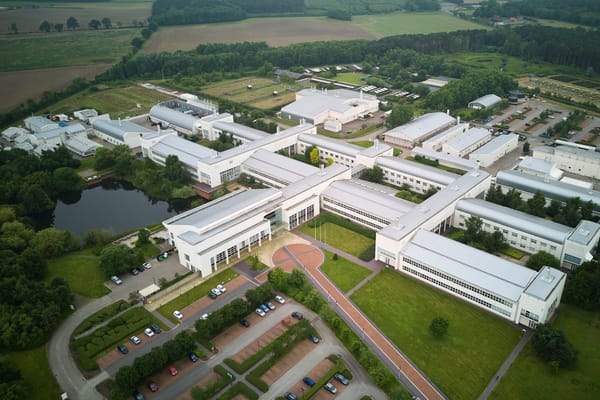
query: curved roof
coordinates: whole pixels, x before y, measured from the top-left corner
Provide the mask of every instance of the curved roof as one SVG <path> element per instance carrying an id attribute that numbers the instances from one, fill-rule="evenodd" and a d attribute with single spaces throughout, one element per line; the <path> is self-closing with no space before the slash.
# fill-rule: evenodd
<path id="1" fill-rule="evenodd" d="M 92 122 L 92 127 L 96 130 L 102 133 L 112 137 L 122 142 L 126 133 L 132 132 L 143 133 L 153 133 L 155 132 L 144 127 L 128 121 L 114 120 L 96 120 Z"/>
<path id="2" fill-rule="evenodd" d="M 397 157 L 378 157 L 376 160 L 376 164 L 396 171 L 402 172 L 415 177 L 425 179 L 429 181 L 437 183 L 444 186 L 448 186 L 460 176 L 455 174 L 439 169 L 415 162 L 408 161 Z"/>
<path id="3" fill-rule="evenodd" d="M 548 180 L 534 175 L 512 170 L 506 171 L 499 171 L 496 177 L 496 183 L 502 185 L 510 187 L 530 193 L 535 193 L 538 189 L 543 193 L 545 197 L 561 201 L 565 201 L 571 198 L 579 197 L 582 202 L 592 201 L 595 210 L 600 210 L 600 192 L 593 190 L 589 190 L 569 184 L 554 180 Z"/>
<path id="4" fill-rule="evenodd" d="M 151 108 L 150 113 L 150 117 L 155 118 L 173 125 L 179 127 L 183 128 L 189 131 L 193 131 L 194 126 L 198 120 L 196 117 L 183 113 L 161 105 L 156 105 Z"/>
<path id="5" fill-rule="evenodd" d="M 405 124 L 395 128 L 385 133 L 385 135 L 402 138 L 410 139 L 415 141 L 455 122 L 455 118 L 442 112 L 431 113 L 425 114 Z"/>
<path id="6" fill-rule="evenodd" d="M 332 151 L 352 157 L 355 157 L 357 154 L 362 152 L 364 148 L 345 142 L 329 138 L 319 135 L 301 133 L 298 137 L 298 140 L 315 146 L 320 149 L 324 149 Z"/>
<path id="7" fill-rule="evenodd" d="M 213 123 L 213 128 L 226 132 L 230 133 L 236 136 L 252 141 L 260 139 L 268 135 L 268 133 L 252 128 L 246 126 L 241 124 L 229 122 L 219 122 L 221 121 Z"/>
<path id="8" fill-rule="evenodd" d="M 500 102 L 501 102 L 501 98 L 498 96 L 493 94 L 489 94 L 481 97 L 469 103 L 470 105 L 473 104 L 477 104 L 482 106 L 483 107 L 491 107 L 495 105 Z"/>
<path id="9" fill-rule="evenodd" d="M 457 202 L 456 209 L 503 225 L 511 227 L 530 234 L 536 236 L 558 243 L 563 244 L 574 229 L 542 218 L 533 216 L 513 209 L 479 199 L 462 199 Z"/>

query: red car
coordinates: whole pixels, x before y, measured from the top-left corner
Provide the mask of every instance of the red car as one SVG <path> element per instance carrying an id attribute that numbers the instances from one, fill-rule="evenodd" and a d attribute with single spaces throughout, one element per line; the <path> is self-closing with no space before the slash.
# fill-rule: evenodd
<path id="1" fill-rule="evenodd" d="M 147 384 L 147 385 L 151 392 L 157 392 L 159 388 L 155 381 L 149 381 Z"/>
<path id="2" fill-rule="evenodd" d="M 174 376 L 178 374 L 178 370 L 173 366 L 169 366 L 168 368 L 168 372 L 169 372 L 171 376 Z"/>

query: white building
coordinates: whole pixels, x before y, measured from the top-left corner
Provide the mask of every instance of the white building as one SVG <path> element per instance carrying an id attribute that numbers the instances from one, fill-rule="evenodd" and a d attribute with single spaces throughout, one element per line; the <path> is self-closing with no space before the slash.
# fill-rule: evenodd
<path id="1" fill-rule="evenodd" d="M 554 147 L 548 146 L 538 146 L 533 149 L 533 157 L 541 159 L 546 161 L 555 163 L 559 169 L 575 174 L 596 179 L 600 179 L 600 153 L 596 152 L 595 149 L 588 150 L 576 147 L 563 145 Z"/>
<path id="2" fill-rule="evenodd" d="M 124 144 L 131 148 L 140 147 L 140 139 L 146 135 L 153 134 L 156 132 L 127 120 L 111 120 L 97 119 L 91 123 L 95 135 L 106 142 L 116 145 Z"/>
<path id="3" fill-rule="evenodd" d="M 88 123 L 89 123 L 90 118 L 93 118 L 98 116 L 98 112 L 94 109 L 84 109 L 76 111 L 73 114 L 75 118 L 83 122 Z"/>
<path id="4" fill-rule="evenodd" d="M 458 157 L 463 157 L 482 146 L 490 140 L 492 134 L 487 129 L 479 128 L 470 128 L 464 133 L 443 144 L 442 151 L 445 154 L 452 155 Z"/>
<path id="5" fill-rule="evenodd" d="M 501 135 L 496 137 L 481 147 L 480 147 L 469 154 L 469 159 L 478 163 L 483 167 L 488 167 L 507 154 L 514 150 L 518 147 L 518 135 L 514 134 L 509 134 L 507 135 Z"/>
<path id="6" fill-rule="evenodd" d="M 525 156 L 519 163 L 515 170 L 521 172 L 528 174 L 533 175 L 547 179 L 560 180 L 563 175 L 563 171 L 557 168 L 555 162 L 549 161 L 542 159 L 529 156 Z"/>
<path id="7" fill-rule="evenodd" d="M 416 157 L 422 157 L 429 160 L 436 161 L 441 165 L 465 171 L 467 171 L 478 168 L 478 164 L 476 162 L 472 161 L 459 157 L 438 152 L 420 147 L 414 147 L 411 151 L 411 156 Z"/>
<path id="8" fill-rule="evenodd" d="M 473 101 L 468 104 L 468 108 L 475 109 L 480 109 L 489 108 L 493 107 L 501 102 L 501 98 L 496 95 L 492 94 L 488 94 L 481 97 Z"/>
<path id="9" fill-rule="evenodd" d="M 330 121 L 336 121 L 343 124 L 356 120 L 360 116 L 377 111 L 379 107 L 379 101 L 376 96 L 356 92 L 348 89 L 322 90 L 317 90 L 313 88 L 302 90 L 296 93 L 296 101 L 286 106 L 281 109 L 282 118 L 292 119 L 317 125 Z"/>
<path id="10" fill-rule="evenodd" d="M 385 132 L 385 141 L 389 143 L 404 147 L 411 148 L 421 144 L 422 142 L 456 124 L 456 119 L 442 112 L 436 112 L 425 114 L 406 124 L 397 127 Z"/>
<path id="11" fill-rule="evenodd" d="M 438 134 L 427 140 L 422 143 L 422 147 L 434 151 L 441 151 L 444 144 L 458 136 L 465 133 L 469 128 L 469 123 L 460 123 L 460 118 L 457 118 L 458 124 L 451 127 Z"/>
<path id="12" fill-rule="evenodd" d="M 438 191 L 454 182 L 460 176 L 437 168 L 396 157 L 383 156 L 376 159 L 376 164 L 383 170 L 383 181 L 399 187 L 408 186 L 413 191 L 420 193 L 425 193 L 432 189 Z"/>
<path id="13" fill-rule="evenodd" d="M 16 139 L 15 138 L 21 135 L 24 135 L 29 133 L 26 129 L 18 127 L 9 127 L 2 132 L 2 138 L 8 141 L 12 142 Z"/>
<path id="14" fill-rule="evenodd" d="M 27 129 L 34 133 L 37 133 L 51 130 L 59 128 L 59 125 L 47 118 L 39 116 L 33 116 L 25 119 L 24 124 Z"/>

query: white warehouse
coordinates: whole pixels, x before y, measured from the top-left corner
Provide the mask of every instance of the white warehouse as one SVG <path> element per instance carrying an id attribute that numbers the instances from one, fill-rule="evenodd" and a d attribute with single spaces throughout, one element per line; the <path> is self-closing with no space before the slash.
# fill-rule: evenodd
<path id="1" fill-rule="evenodd" d="M 514 134 L 509 134 L 507 135 L 501 135 L 496 137 L 481 147 L 475 150 L 469 154 L 469 159 L 478 163 L 483 167 L 488 167 L 507 154 L 514 150 L 518 147 L 518 135 Z"/>
<path id="2" fill-rule="evenodd" d="M 397 127 L 385 132 L 385 141 L 392 144 L 404 147 L 411 148 L 421 144 L 422 142 L 456 124 L 456 119 L 442 112 L 435 112 L 423 115 L 403 125 Z"/>
<path id="3" fill-rule="evenodd" d="M 490 140 L 491 134 L 487 129 L 479 128 L 470 128 L 464 133 L 443 144 L 442 151 L 445 154 L 452 155 L 458 157 L 463 157 L 483 145 Z"/>
<path id="4" fill-rule="evenodd" d="M 555 163 L 558 168 L 571 173 L 600 180 L 600 154 L 594 150 L 590 150 L 569 146 L 558 146 L 554 147 L 546 146 L 538 146 L 533 149 L 533 157 Z"/>

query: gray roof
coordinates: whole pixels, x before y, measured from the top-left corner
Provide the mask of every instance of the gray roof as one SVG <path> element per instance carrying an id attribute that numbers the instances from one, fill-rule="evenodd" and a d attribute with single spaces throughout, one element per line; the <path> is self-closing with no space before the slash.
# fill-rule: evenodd
<path id="1" fill-rule="evenodd" d="M 563 146 L 558 146 L 554 148 L 555 150 L 555 154 L 560 153 L 568 153 L 576 156 L 582 158 L 586 158 L 594 160 L 600 160 L 600 153 L 593 150 L 588 150 L 575 147 L 571 146 L 567 146 L 561 145 Z"/>
<path id="2" fill-rule="evenodd" d="M 96 130 L 102 133 L 112 137 L 120 141 L 124 141 L 125 134 L 130 132 L 148 134 L 156 132 L 146 128 L 142 126 L 126 120 L 96 120 L 92 122 L 92 127 Z"/>
<path id="3" fill-rule="evenodd" d="M 374 215 L 390 222 L 412 211 L 415 206 L 414 204 L 396 197 L 395 194 L 398 191 L 385 186 L 359 180 L 339 180 L 330 184 L 328 188 L 323 191 L 322 196 L 330 198 L 359 210 L 363 210 L 369 214 Z"/>
<path id="4" fill-rule="evenodd" d="M 319 171 L 319 169 L 313 166 L 279 154 L 270 152 L 263 149 L 259 149 L 249 158 L 243 163 L 243 167 L 259 174 L 270 178 L 285 185 L 302 179 Z"/>
<path id="5" fill-rule="evenodd" d="M 411 155 L 419 155 L 431 159 L 438 160 L 442 162 L 453 166 L 460 169 L 470 170 L 478 168 L 478 164 L 476 162 L 452 155 L 446 154 L 421 147 L 416 147 L 411 150 Z"/>
<path id="6" fill-rule="evenodd" d="M 159 154 L 165 157 L 169 155 L 175 155 L 183 163 L 196 169 L 197 167 L 197 162 L 202 159 L 215 156 L 218 154 L 216 151 L 179 137 L 175 135 L 168 135 L 151 147 L 152 152 Z"/>
<path id="7" fill-rule="evenodd" d="M 281 109 L 282 112 L 294 115 L 298 117 L 314 120 L 315 117 L 329 110 L 335 111 L 343 113 L 355 107 L 351 103 L 355 100 L 360 102 L 361 94 L 352 90 L 340 89 L 324 91 L 312 89 L 304 89 L 297 93 L 301 98 L 286 106 Z M 373 101 L 377 99 L 374 95 L 362 94 L 362 98 L 366 100 Z"/>
<path id="8" fill-rule="evenodd" d="M 436 131 L 441 129 L 455 122 L 456 119 L 442 112 L 431 113 L 425 114 L 405 124 L 385 132 L 386 136 L 405 138 L 414 141 L 416 141 L 431 134 Z"/>
<path id="9" fill-rule="evenodd" d="M 534 279 L 529 285 L 524 292 L 528 295 L 535 297 L 541 300 L 545 300 L 565 277 L 565 273 L 553 268 L 544 265 L 537 274 Z"/>
<path id="10" fill-rule="evenodd" d="M 378 157 L 376 160 L 376 164 L 386 168 L 401 172 L 445 186 L 449 185 L 457 179 L 460 175 L 454 174 L 443 170 L 419 163 L 410 161 L 397 157 Z"/>
<path id="11" fill-rule="evenodd" d="M 479 154 L 489 154 L 493 153 L 502 148 L 508 143 L 512 141 L 516 143 L 518 142 L 518 135 L 514 134 L 510 134 L 506 135 L 500 135 L 494 138 L 490 141 L 481 147 L 477 149 L 471 153 L 472 155 Z"/>
<path id="12" fill-rule="evenodd" d="M 344 173 L 350 169 L 342 164 L 335 163 L 327 167 L 321 169 L 315 173 L 291 184 L 281 189 L 284 196 L 287 199 L 291 198 L 297 195 L 311 190 L 320 184 L 337 176 Z"/>
<path id="13" fill-rule="evenodd" d="M 86 128 L 79 123 L 69 125 L 48 130 L 32 134 L 38 139 L 43 139 L 47 140 L 62 136 L 63 134 L 70 135 L 76 134 L 78 133 L 85 132 Z"/>
<path id="14" fill-rule="evenodd" d="M 586 220 L 581 220 L 577 226 L 573 231 L 568 240 L 585 246 L 589 245 L 591 240 L 593 240 L 596 235 L 600 229 L 600 225 L 594 222 Z"/>
<path id="15" fill-rule="evenodd" d="M 479 128 L 470 128 L 465 132 L 455 137 L 449 141 L 444 144 L 444 147 L 448 146 L 460 152 L 461 152 L 481 141 L 486 138 L 491 137 L 491 133 L 487 129 Z"/>
<path id="16" fill-rule="evenodd" d="M 554 180 L 547 180 L 541 177 L 512 170 L 499 171 L 496 177 L 496 183 L 505 186 L 513 188 L 530 193 L 535 193 L 538 189 L 543 193 L 545 197 L 561 201 L 565 201 L 571 198 L 579 197 L 581 201 L 586 202 L 591 201 L 594 205 L 594 210 L 600 210 L 600 192 L 593 190 L 589 190 L 573 185 Z"/>
<path id="17" fill-rule="evenodd" d="M 563 244 L 574 229 L 548 220 L 531 215 L 506 207 L 479 199 L 462 199 L 457 202 L 456 209 L 478 217 L 520 230 L 520 231 L 552 241 L 556 243 Z"/>
<path id="18" fill-rule="evenodd" d="M 260 139 L 268 135 L 268 133 L 236 123 L 228 122 L 216 122 L 213 124 L 213 128 L 226 132 L 232 133 L 234 135 L 251 141 Z"/>
<path id="19" fill-rule="evenodd" d="M 173 125 L 179 127 L 183 128 L 189 131 L 193 131 L 194 126 L 198 120 L 195 116 L 184 113 L 170 108 L 165 106 L 160 105 L 156 105 L 151 108 L 150 113 L 150 117 L 155 118 Z"/>
<path id="20" fill-rule="evenodd" d="M 501 102 L 501 98 L 498 96 L 493 94 L 489 94 L 481 97 L 475 100 L 470 103 L 475 103 L 480 104 L 485 107 L 489 107 L 493 106 L 498 103 Z"/>
<path id="21" fill-rule="evenodd" d="M 532 157 L 530 156 L 526 156 L 519 162 L 518 168 L 521 168 L 534 171 L 545 174 L 550 174 L 551 171 L 555 164 L 554 162 Z"/>
<path id="22" fill-rule="evenodd" d="M 442 236 L 425 230 L 419 230 L 409 244 L 405 246 L 401 253 L 435 268 L 447 274 L 504 298 L 514 302 L 518 301 L 523 291 L 536 275 L 536 271 L 524 267 Z"/>
<path id="23" fill-rule="evenodd" d="M 423 142 L 423 144 L 432 144 L 430 145 L 436 144 L 440 142 L 444 142 L 446 137 L 449 136 L 455 137 L 453 136 L 457 134 L 457 131 L 464 129 L 466 131 L 469 125 L 468 123 L 460 123 L 443 131 L 440 133 Z"/>
<path id="24" fill-rule="evenodd" d="M 328 150 L 351 157 L 355 157 L 365 149 L 361 147 L 340 140 L 332 139 L 320 135 L 306 134 L 301 134 L 298 136 L 298 140 L 309 144 L 317 147 L 321 150 L 324 149 Z"/>
<path id="25" fill-rule="evenodd" d="M 80 155 L 88 155 L 94 152 L 98 148 L 102 146 L 89 139 L 75 136 L 68 138 L 65 142 L 66 147 Z"/>
<path id="26" fill-rule="evenodd" d="M 376 139 L 371 147 L 366 148 L 361 151 L 360 154 L 367 157 L 375 157 L 380 155 L 390 150 L 392 147 L 384 143 L 383 143 Z"/>
<path id="27" fill-rule="evenodd" d="M 55 128 L 56 127 L 60 126 L 56 123 L 47 118 L 40 116 L 33 116 L 25 119 L 24 122 L 28 125 L 35 129 L 39 129 L 47 125 L 55 125 Z"/>

